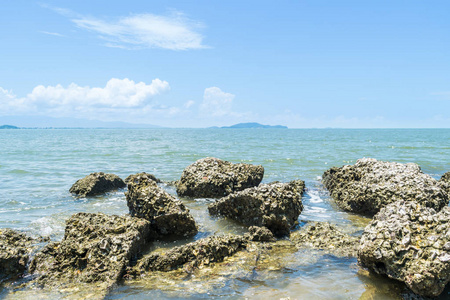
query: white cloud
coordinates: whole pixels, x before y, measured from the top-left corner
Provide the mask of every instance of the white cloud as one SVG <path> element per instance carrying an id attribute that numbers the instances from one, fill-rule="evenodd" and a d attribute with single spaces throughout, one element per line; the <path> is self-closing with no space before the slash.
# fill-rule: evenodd
<path id="1" fill-rule="evenodd" d="M 188 109 L 192 107 L 195 103 L 193 100 L 191 100 L 187 101 L 184 105 L 184 108 Z"/>
<path id="2" fill-rule="evenodd" d="M 18 97 L 11 92 L 0 87 L 0 112 L 5 115 L 21 113 L 47 115 L 58 114 L 58 116 L 72 116 L 76 114 L 80 117 L 85 117 L 89 118 L 102 116 L 105 118 L 112 115 L 127 112 L 131 114 L 139 114 L 142 110 L 150 111 L 153 106 L 151 102 L 153 97 L 169 90 L 170 88 L 168 82 L 156 78 L 149 84 L 142 82 L 137 83 L 129 79 L 119 79 L 113 78 L 106 83 L 105 87 L 98 87 L 80 86 L 74 83 L 70 84 L 67 88 L 61 85 L 51 86 L 38 85 L 29 94 L 24 97 Z M 174 113 L 169 108 L 170 113 Z"/>
<path id="3" fill-rule="evenodd" d="M 79 16 L 71 20 L 80 28 L 85 29 L 100 34 L 101 38 L 107 41 L 106 46 L 131 49 L 138 48 L 160 48 L 174 50 L 183 50 L 207 48 L 202 44 L 203 36 L 196 31 L 203 26 L 201 23 L 190 20 L 180 13 L 174 13 L 169 16 L 163 16 L 151 14 L 139 14 L 127 17 L 122 17 L 114 21 L 101 19 L 92 17 Z"/>
<path id="4" fill-rule="evenodd" d="M 203 102 L 201 103 L 200 108 L 201 113 L 205 116 L 209 116 L 218 117 L 227 115 L 232 114 L 232 103 L 235 96 L 234 94 L 223 92 L 219 87 L 211 87 L 204 90 Z"/>
<path id="5" fill-rule="evenodd" d="M 38 31 L 41 33 L 48 35 L 56 36 L 61 37 L 65 37 L 65 36 L 59 33 L 54 32 L 42 31 Z"/>
<path id="6" fill-rule="evenodd" d="M 444 91 L 442 92 L 435 92 L 431 93 L 431 95 L 436 96 L 440 99 L 443 100 L 450 100 L 450 91 Z"/>

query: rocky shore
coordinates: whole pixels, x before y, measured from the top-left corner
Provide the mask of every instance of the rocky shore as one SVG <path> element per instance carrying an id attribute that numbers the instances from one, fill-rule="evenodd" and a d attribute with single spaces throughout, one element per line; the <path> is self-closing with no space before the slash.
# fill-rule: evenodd
<path id="1" fill-rule="evenodd" d="M 240 259 L 247 264 L 244 268 L 273 268 L 274 260 L 308 249 L 336 257 L 357 258 L 360 269 L 402 282 L 416 297 L 435 297 L 440 295 L 450 280 L 450 212 L 449 203 L 450 171 L 438 181 L 423 173 L 418 165 L 378 161 L 374 159 L 360 159 L 353 165 L 332 168 L 323 173 L 323 183 L 338 207 L 344 210 L 374 217 L 361 233 L 349 233 L 331 222 L 298 222 L 304 209 L 302 199 L 306 184 L 301 180 L 261 184 L 265 168 L 248 164 L 236 164 L 209 157 L 200 160 L 187 167 L 175 184 L 178 197 L 211 198 L 207 210 L 215 221 L 225 218 L 245 226 L 249 231 L 242 235 L 217 233 L 205 237 L 200 226 L 183 202 L 191 198 L 179 199 L 165 190 L 161 181 L 151 174 L 144 172 L 130 175 L 124 180 L 113 174 L 93 173 L 75 182 L 69 191 L 76 197 L 89 197 L 124 188 L 129 214 L 121 216 L 98 213 L 76 213 L 67 220 L 63 240 L 50 242 L 9 229 L 0 229 L 0 282 L 12 282 L 31 275 L 25 285 L 47 289 L 69 288 L 80 284 L 93 286 L 102 296 L 125 280 L 134 280 L 160 272 L 180 272 L 188 276 L 201 269 L 226 268 L 227 260 Z M 162 240 L 181 242 L 162 251 L 150 250 L 153 242 Z"/>

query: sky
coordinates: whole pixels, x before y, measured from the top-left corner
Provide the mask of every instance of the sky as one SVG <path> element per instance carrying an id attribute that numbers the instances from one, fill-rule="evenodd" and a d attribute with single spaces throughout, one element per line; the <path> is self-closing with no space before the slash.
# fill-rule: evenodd
<path id="1" fill-rule="evenodd" d="M 225 126 L 243 122 L 286 125 L 291 128 L 450 128 L 450 1 L 368 1 L 300 1 L 219 1 L 215 0 L 181 1 L 84 1 L 16 1 L 6 1 L 0 7 L 0 120 L 16 120 L 17 124 L 26 119 L 64 118 L 157 125 L 167 127 L 192 127 Z"/>

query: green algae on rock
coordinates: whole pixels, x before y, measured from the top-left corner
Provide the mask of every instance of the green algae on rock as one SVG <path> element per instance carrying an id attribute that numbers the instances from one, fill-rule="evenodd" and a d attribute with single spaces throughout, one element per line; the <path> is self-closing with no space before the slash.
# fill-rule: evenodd
<path id="1" fill-rule="evenodd" d="M 0 283 L 3 281 L 20 277 L 26 270 L 32 246 L 35 241 L 34 239 L 20 232 L 8 228 L 0 229 Z"/>
<path id="2" fill-rule="evenodd" d="M 443 291 L 450 279 L 450 207 L 445 207 L 439 212 L 413 201 L 398 201 L 383 207 L 365 229 L 361 239 L 358 251 L 358 260 L 360 264 L 379 274 L 384 274 L 391 278 L 402 281 L 414 292 L 420 295 L 432 297 L 437 296 Z"/>
<path id="3" fill-rule="evenodd" d="M 148 177 L 147 174 L 143 175 L 137 174 L 132 180 L 128 182 L 128 190 L 126 193 L 127 204 L 129 208 L 131 216 L 147 219 L 151 222 L 151 228 L 153 232 L 152 237 L 159 238 L 166 236 L 190 236 L 195 235 L 198 231 L 195 221 L 184 204 L 158 186 L 155 181 Z"/>
<path id="4" fill-rule="evenodd" d="M 177 193 L 179 196 L 198 197 L 222 197 L 237 191 L 243 190 L 247 188 L 257 186 L 262 181 L 264 174 L 264 168 L 260 165 L 255 165 L 240 163 L 236 164 L 216 158 L 209 157 L 198 160 L 184 169 L 180 179 L 177 183 Z"/>
<path id="5" fill-rule="evenodd" d="M 104 193 L 113 190 L 125 187 L 126 185 L 124 181 L 115 174 L 106 174 L 102 172 L 98 172 L 96 173 L 92 173 L 83 178 L 76 181 L 72 186 L 68 192 L 73 193 L 81 197 L 92 196 Z"/>
<path id="6" fill-rule="evenodd" d="M 336 226 L 326 222 L 309 222 L 308 224 L 291 234 L 290 239 L 294 242 L 299 249 L 304 248 L 311 248 L 324 250 L 338 256 L 356 257 L 357 251 L 359 244 L 359 238 L 348 235 L 339 230 Z"/>
<path id="7" fill-rule="evenodd" d="M 107 290 L 120 280 L 127 266 L 138 258 L 148 241 L 150 229 L 150 222 L 144 219 L 127 216 L 110 216 L 100 213 L 77 213 L 67 221 L 64 238 L 61 242 L 53 242 L 45 246 L 33 259 L 30 266 L 30 273 L 38 275 L 37 283 L 44 286 L 71 286 L 80 283 L 90 283 L 98 285 L 100 289 Z"/>
<path id="8" fill-rule="evenodd" d="M 339 207 L 344 210 L 371 216 L 375 214 L 384 206 L 388 204 L 399 200 L 416 201 L 421 203 L 426 206 L 439 210 L 448 204 L 449 200 L 447 193 L 443 190 L 436 180 L 430 176 L 423 173 L 418 165 L 413 163 L 403 164 L 392 162 L 384 162 L 369 158 L 358 159 L 355 165 L 346 165 L 340 168 L 334 167 L 326 171 L 323 175 L 323 184 L 329 191 L 331 196 Z"/>
<path id="9" fill-rule="evenodd" d="M 301 198 L 302 189 L 300 189 L 301 185 L 298 181 L 293 181 L 289 183 L 279 183 L 263 184 L 257 187 L 249 188 L 242 191 L 236 192 L 220 199 L 208 206 L 209 214 L 227 217 L 238 221 L 249 226 L 265 226 L 276 236 L 280 236 L 289 235 L 290 229 L 296 224 L 298 217 L 303 209 Z"/>

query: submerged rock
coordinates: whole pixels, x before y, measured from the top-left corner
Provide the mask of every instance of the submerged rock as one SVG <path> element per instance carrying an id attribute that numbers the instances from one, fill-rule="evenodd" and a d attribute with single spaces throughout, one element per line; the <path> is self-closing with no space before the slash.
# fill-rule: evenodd
<path id="1" fill-rule="evenodd" d="M 402 281 L 415 293 L 424 296 L 438 296 L 443 290 L 450 279 L 450 207 L 445 207 L 439 212 L 415 202 L 398 201 L 383 207 L 365 229 L 362 236 L 358 252 L 358 260 L 360 264 L 379 274 L 384 274 L 391 278 Z"/>
<path id="2" fill-rule="evenodd" d="M 351 236 L 340 231 L 336 226 L 326 222 L 311 222 L 298 231 L 292 233 L 290 239 L 295 243 L 298 248 L 313 248 L 327 251 L 338 256 L 351 256 L 356 257 L 357 251 L 359 244 L 359 238 Z"/>
<path id="3" fill-rule="evenodd" d="M 279 236 L 289 235 L 290 230 L 295 224 L 303 208 L 298 180 L 290 183 L 281 183 L 263 184 L 257 187 L 249 188 L 245 190 L 231 194 L 216 201 L 208 206 L 210 215 L 218 215 L 234 219 L 246 225 L 264 226 L 268 228 L 274 235 Z"/>
<path id="4" fill-rule="evenodd" d="M 346 165 L 340 168 L 335 167 L 328 170 L 323 174 L 323 183 L 330 192 L 331 197 L 334 199 L 339 207 L 345 210 L 371 216 L 378 212 L 382 207 L 388 204 L 399 200 L 416 201 L 426 206 L 439 210 L 448 204 L 449 200 L 448 196 L 435 179 L 423 173 L 418 165 L 413 163 L 403 164 L 392 162 L 384 162 L 369 158 L 358 159 L 355 165 Z"/>
<path id="5" fill-rule="evenodd" d="M 83 178 L 76 181 L 72 186 L 68 192 L 76 194 L 81 197 L 91 196 L 101 194 L 113 190 L 125 187 L 126 185 L 124 181 L 115 174 L 106 174 L 102 172 L 93 173 Z"/>
<path id="6" fill-rule="evenodd" d="M 22 276 L 26 270 L 26 268 L 34 239 L 24 234 L 11 229 L 0 229 L 0 283 L 5 280 L 13 279 Z"/>
<path id="7" fill-rule="evenodd" d="M 144 219 L 127 216 L 122 217 L 114 215 L 110 216 L 104 214 L 80 213 L 74 215 L 67 221 L 64 238 L 61 242 L 54 242 L 47 245 L 35 256 L 30 266 L 30 272 L 39 275 L 37 282 L 45 286 L 75 285 L 79 283 L 95 283 L 103 289 L 108 289 L 121 278 L 126 268 L 132 261 L 136 261 L 148 240 L 150 229 L 150 222 Z"/>
<path id="8" fill-rule="evenodd" d="M 138 262 L 135 269 L 140 273 L 146 271 L 169 271 L 183 267 L 188 270 L 191 270 L 200 266 L 223 261 L 227 257 L 245 248 L 246 240 L 244 237 L 236 235 L 225 235 L 223 236 L 213 236 L 198 240 L 194 242 L 181 246 L 172 248 L 163 254 L 150 254 Z"/>
<path id="9" fill-rule="evenodd" d="M 177 185 L 177 193 L 179 196 L 200 197 L 222 197 L 237 191 L 243 190 L 247 188 L 257 186 L 262 180 L 264 173 L 264 168 L 259 165 L 255 165 L 240 163 L 236 164 L 216 158 L 208 157 L 199 160 L 185 168 Z"/>
<path id="10" fill-rule="evenodd" d="M 128 192 L 126 192 L 126 197 L 131 216 L 146 219 L 150 221 L 154 237 L 159 238 L 165 236 L 190 236 L 195 235 L 198 231 L 195 221 L 185 206 L 181 202 L 158 186 L 155 181 L 151 179 L 146 175 L 135 176 L 132 181 L 128 181 Z"/>
<path id="11" fill-rule="evenodd" d="M 157 183 L 161 183 L 161 180 L 157 179 L 154 175 L 144 172 L 140 172 L 142 173 L 133 174 L 128 176 L 124 181 L 127 184 L 132 181 L 136 180 L 140 180 L 138 178 L 142 177 L 146 177 L 147 179 L 155 181 Z"/>

